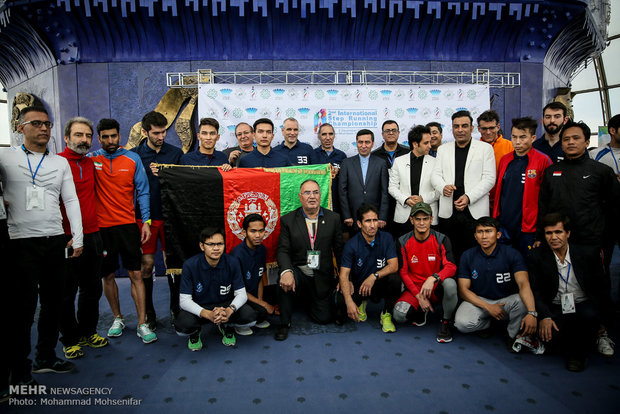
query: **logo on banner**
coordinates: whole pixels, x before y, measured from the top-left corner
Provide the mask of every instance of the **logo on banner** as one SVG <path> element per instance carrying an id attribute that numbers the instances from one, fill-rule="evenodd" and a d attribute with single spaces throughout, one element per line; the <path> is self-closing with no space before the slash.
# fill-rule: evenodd
<path id="1" fill-rule="evenodd" d="M 243 193 L 236 198 L 231 204 L 227 213 L 227 222 L 229 227 L 235 236 L 242 240 L 242 229 L 243 219 L 249 214 L 255 213 L 261 215 L 266 222 L 265 239 L 273 232 L 277 224 L 279 216 L 279 212 L 275 203 L 266 193 L 252 191 Z"/>
<path id="2" fill-rule="evenodd" d="M 281 99 L 285 92 L 285 90 L 281 88 L 277 88 L 272 90 L 276 98 L 277 99 Z"/>
<path id="3" fill-rule="evenodd" d="M 223 99 L 230 99 L 230 96 L 232 92 L 232 89 L 226 88 L 222 88 L 224 89 L 220 89 L 220 94 L 221 94 Z"/>
<path id="4" fill-rule="evenodd" d="M 326 123 L 327 115 L 327 110 L 325 109 L 320 109 L 314 116 L 314 133 L 316 134 L 324 123 Z"/>
<path id="5" fill-rule="evenodd" d="M 432 89 L 434 90 L 430 90 L 431 98 L 434 100 L 438 100 L 440 98 L 441 92 L 441 91 L 437 89 Z"/>

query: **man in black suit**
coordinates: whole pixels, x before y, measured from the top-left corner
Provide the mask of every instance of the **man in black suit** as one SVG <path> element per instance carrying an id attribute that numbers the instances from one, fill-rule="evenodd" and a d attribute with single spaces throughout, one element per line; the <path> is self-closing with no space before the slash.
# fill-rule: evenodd
<path id="1" fill-rule="evenodd" d="M 610 297 L 609 293 L 610 285 L 609 280 L 605 275 L 599 249 L 589 246 L 579 246 L 568 242 L 570 235 L 570 220 L 562 213 L 550 213 L 541 218 L 546 244 L 532 251 L 529 257 L 529 272 L 539 318 L 539 335 L 542 341 L 560 345 L 566 357 L 566 366 L 568 370 L 577 372 L 585 369 L 588 350 L 594 343 L 602 316 L 609 314 Z"/>
<path id="2" fill-rule="evenodd" d="M 280 224 L 281 228 L 276 256 L 280 271 L 278 294 L 278 301 L 280 312 L 280 325 L 275 332 L 275 339 L 281 341 L 287 338 L 290 325 L 293 304 L 298 298 L 310 303 L 310 318 L 321 325 L 331 322 L 333 313 L 331 301 L 336 284 L 334 273 L 333 256 L 335 256 L 339 267 L 343 248 L 343 242 L 339 215 L 320 206 L 321 192 L 317 182 L 311 179 L 303 182 L 300 188 L 299 196 L 301 203 L 301 207 L 281 217 Z"/>
<path id="3" fill-rule="evenodd" d="M 362 204 L 372 204 L 379 210 L 379 228 L 383 228 L 386 224 L 389 212 L 388 197 L 388 171 L 386 163 L 383 159 L 370 154 L 374 141 L 374 135 L 372 131 L 365 129 L 361 129 L 356 136 L 358 155 L 344 160 L 341 165 L 339 188 L 339 195 L 342 218 L 352 233 L 356 231 L 354 225 L 354 214 Z"/>

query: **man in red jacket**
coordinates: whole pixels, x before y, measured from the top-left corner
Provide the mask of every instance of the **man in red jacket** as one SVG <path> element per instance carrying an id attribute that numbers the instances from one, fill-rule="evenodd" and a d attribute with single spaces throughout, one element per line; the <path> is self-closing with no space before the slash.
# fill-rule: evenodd
<path id="1" fill-rule="evenodd" d="M 98 348 L 108 345 L 108 340 L 100 336 L 96 331 L 99 315 L 99 302 L 102 292 L 101 276 L 100 272 L 103 255 L 103 248 L 95 205 L 95 181 L 93 160 L 85 156 L 91 149 L 93 126 L 91 121 L 82 117 L 74 117 L 65 124 L 64 139 L 67 146 L 59 155 L 67 159 L 71 169 L 81 211 L 84 236 L 84 247 L 82 256 L 68 260 L 69 276 L 64 290 L 60 329 L 62 335 L 61 340 L 66 359 L 73 359 L 83 356 L 82 346 Z M 64 208 L 62 208 L 63 224 L 67 238 L 71 238 L 70 228 Z M 75 310 L 75 297 L 79 286 L 77 317 Z"/>
<path id="2" fill-rule="evenodd" d="M 496 188 L 493 212 L 493 217 L 499 220 L 502 234 L 501 241 L 517 249 L 526 257 L 533 245 L 538 213 L 538 199 L 545 169 L 552 164 L 551 159 L 546 155 L 531 147 L 536 138 L 537 121 L 529 117 L 513 119 L 511 137 L 514 148 L 513 152 L 506 154 L 500 161 L 498 169 Z"/>

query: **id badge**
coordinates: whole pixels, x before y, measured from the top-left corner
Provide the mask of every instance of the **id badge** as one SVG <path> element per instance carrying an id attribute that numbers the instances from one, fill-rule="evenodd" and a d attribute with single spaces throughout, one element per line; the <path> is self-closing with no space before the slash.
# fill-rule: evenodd
<path id="1" fill-rule="evenodd" d="M 320 251 L 312 250 L 308 250 L 307 253 L 307 266 L 311 269 L 319 269 L 320 265 Z"/>
<path id="2" fill-rule="evenodd" d="M 26 210 L 45 210 L 45 190 L 43 187 L 33 186 L 26 186 Z"/>
<path id="3" fill-rule="evenodd" d="M 561 295 L 561 302 L 562 312 L 563 314 L 574 313 L 576 312 L 575 306 L 574 297 L 573 293 L 566 293 Z"/>
<path id="4" fill-rule="evenodd" d="M 7 217 L 4 202 L 3 196 L 0 196 L 0 220 L 2 219 L 6 219 Z"/>

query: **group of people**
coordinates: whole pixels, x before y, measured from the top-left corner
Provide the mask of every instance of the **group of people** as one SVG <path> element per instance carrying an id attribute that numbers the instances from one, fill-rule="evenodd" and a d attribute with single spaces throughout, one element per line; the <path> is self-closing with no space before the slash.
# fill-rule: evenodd
<path id="1" fill-rule="evenodd" d="M 237 125 L 235 132 L 239 145 L 221 152 L 215 149 L 219 137 L 219 123 L 211 117 L 199 120 L 196 150 L 185 153 L 165 141 L 168 120 L 160 112 L 150 112 L 142 118 L 143 143 L 129 151 L 121 146 L 120 125 L 115 119 L 100 119 L 95 130 L 102 149 L 90 153 L 95 129 L 90 120 L 80 117 L 71 118 L 64 127 L 65 150 L 57 155 L 47 149 L 52 124 L 44 107 L 27 107 L 20 112 L 18 131 L 25 137 L 23 145 L 0 150 L 0 170 L 8 228 L 3 261 L 17 277 L 6 278 L 3 303 L 13 316 L 9 322 L 12 340 L 2 344 L 3 399 L 9 384 L 36 385 L 31 373 L 72 371 L 74 364 L 54 354 L 59 333 L 66 359 L 83 357 L 85 347 L 99 348 L 108 345 L 108 339 L 97 334 L 98 303 L 103 291 L 115 316 L 106 336 L 122 336 L 125 327 L 115 275 L 122 264 L 129 276 L 137 318 L 136 334 L 145 344 L 156 341 L 156 315 L 152 297 L 154 254 L 166 245 L 157 164 L 218 166 L 225 172 L 231 169 L 331 163 L 334 211 L 321 207 L 321 187 L 310 178 L 299 187 L 300 208 L 279 218 L 281 230 L 276 255 L 280 273 L 275 287 L 265 284 L 265 222 L 261 215 L 249 214 L 243 220 L 243 242 L 226 254 L 224 230 L 206 227 L 198 240 L 201 253 L 185 261 L 181 277 L 169 276 L 171 312 L 177 334 L 189 336 L 188 346 L 193 352 L 202 348 L 200 329 L 207 322 L 219 326 L 224 345 L 235 345 L 237 335 L 251 335 L 252 327 L 266 328 L 278 313 L 275 340 L 286 340 L 295 306 L 306 306 L 313 321 L 323 324 L 367 321 L 367 301 L 384 301 L 379 320 L 384 333 L 395 332 L 397 322 L 422 326 L 439 303 L 442 310 L 437 342 L 452 342 L 452 326 L 463 333 L 488 329 L 494 319 L 508 321 L 507 341 L 562 343 L 570 370 L 584 370 L 587 351 L 596 339 L 600 353 L 613 355 L 613 343 L 605 331 L 611 311 L 609 263 L 618 235 L 620 114 L 609 120 L 610 145 L 588 154 L 590 128 L 570 120 L 563 105 L 554 101 L 543 109 L 544 136 L 536 139 L 537 122 L 531 118 L 513 119 L 509 140 L 502 137 L 498 114 L 487 110 L 476 119 L 482 140 L 472 140 L 473 118 L 467 110 L 452 115 L 454 141 L 442 144 L 442 126 L 437 123 L 415 126 L 407 133 L 408 147 L 399 143 L 399 123 L 390 119 L 382 124 L 383 144 L 374 152 L 374 132 L 363 128 L 356 135 L 357 155 L 349 157 L 334 147 L 335 130 L 329 123 L 319 126 L 317 149 L 299 141 L 299 123 L 291 117 L 282 122 L 283 143 L 273 148 L 274 124 L 267 118 Z M 39 298 L 41 304 L 34 364 L 30 360 L 30 330 Z"/>

